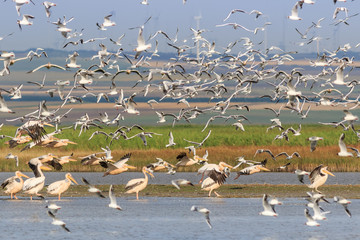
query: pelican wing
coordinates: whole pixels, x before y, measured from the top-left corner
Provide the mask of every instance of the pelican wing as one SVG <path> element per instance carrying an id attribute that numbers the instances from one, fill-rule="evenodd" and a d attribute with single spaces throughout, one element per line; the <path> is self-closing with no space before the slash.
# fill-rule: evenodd
<path id="1" fill-rule="evenodd" d="M 126 192 L 128 190 L 130 190 L 143 183 L 144 183 L 144 179 L 134 179 L 130 180 L 126 185 L 125 188 Z"/>
<path id="2" fill-rule="evenodd" d="M 310 174 L 309 177 L 312 185 L 312 183 L 314 183 L 317 178 L 317 177 L 321 175 L 321 168 L 324 166 L 320 165 L 314 169 Z"/>
<path id="3" fill-rule="evenodd" d="M 45 179 L 45 177 L 38 177 L 34 178 L 31 178 L 25 181 L 23 186 L 23 190 L 26 191 L 27 191 L 38 186 L 39 185 L 44 183 Z"/>

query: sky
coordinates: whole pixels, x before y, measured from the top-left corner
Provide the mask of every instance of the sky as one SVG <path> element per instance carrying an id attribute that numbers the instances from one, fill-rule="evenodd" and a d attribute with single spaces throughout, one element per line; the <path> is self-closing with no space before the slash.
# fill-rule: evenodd
<path id="1" fill-rule="evenodd" d="M 358 31 L 360 27 L 360 15 L 353 17 L 348 20 L 349 25 L 341 24 L 334 26 L 333 14 L 336 7 L 347 7 L 349 16 L 360 12 L 360 1 L 339 2 L 335 5 L 332 0 L 319 0 L 313 5 L 305 4 L 299 11 L 300 21 L 294 21 L 287 19 L 296 1 L 288 0 L 255 0 L 251 1 L 227 0 L 190 0 L 184 5 L 181 0 L 149 0 L 149 5 L 140 4 L 141 0 L 104 0 L 100 1 L 78 0 L 59 0 L 51 10 L 52 16 L 48 19 L 41 1 L 34 0 L 35 4 L 26 4 L 21 7 L 20 14 L 29 14 L 35 17 L 32 26 L 24 26 L 21 32 L 16 22 L 21 17 L 17 14 L 14 1 L 8 0 L 0 3 L 0 19 L 2 23 L 0 29 L 0 38 L 12 32 L 13 35 L 0 41 L 0 50 L 6 51 L 17 50 L 25 50 L 31 48 L 51 48 L 60 49 L 68 41 L 56 31 L 56 25 L 49 23 L 56 21 L 59 17 L 74 18 L 67 26 L 74 30 L 84 29 L 81 38 L 86 39 L 105 36 L 108 39 L 101 41 L 111 49 L 116 47 L 109 42 L 109 38 L 116 39 L 125 33 L 125 37 L 122 42 L 124 50 L 130 51 L 135 48 L 138 30 L 128 30 L 132 27 L 141 26 L 151 16 L 151 20 L 145 25 L 144 32 L 145 39 L 158 30 L 166 32 L 170 38 L 174 38 L 178 27 L 179 31 L 177 45 L 190 45 L 193 36 L 190 28 L 197 28 L 197 23 L 194 16 L 201 16 L 199 23 L 200 28 L 205 30 L 202 36 L 210 42 L 215 41 L 217 48 L 221 50 L 230 43 L 248 36 L 255 44 L 262 43 L 257 47 L 262 50 L 272 46 L 278 46 L 289 51 L 294 50 L 305 53 L 316 51 L 316 42 L 299 46 L 301 42 L 309 41 L 302 39 L 295 29 L 296 27 L 301 33 L 321 18 L 325 18 L 321 23 L 321 28 L 313 28 L 307 33 L 309 40 L 312 36 L 321 38 L 319 45 L 320 50 L 333 50 L 349 42 L 353 51 L 360 51 L 360 47 L 355 48 L 356 44 L 360 42 Z M 224 19 L 232 9 L 239 9 L 249 12 L 255 9 L 260 11 L 264 14 L 258 18 L 253 15 L 238 13 L 233 14 L 226 22 L 240 24 L 249 29 L 263 27 L 265 22 L 271 22 L 271 25 L 267 25 L 265 31 L 260 31 L 255 35 L 240 28 L 234 30 L 231 26 L 219 27 L 215 26 L 224 23 Z M 112 13 L 111 21 L 116 22 L 116 26 L 110 27 L 105 31 L 97 30 L 96 22 L 102 23 L 103 17 Z M 164 37 L 160 35 L 151 41 L 154 50 L 156 38 L 159 42 L 159 52 L 171 52 L 175 50 L 168 46 Z M 98 43 L 90 43 L 82 46 L 69 46 L 67 50 L 85 49 L 94 50 L 99 49 Z M 337 19 L 344 18 L 345 14 L 340 12 Z"/>

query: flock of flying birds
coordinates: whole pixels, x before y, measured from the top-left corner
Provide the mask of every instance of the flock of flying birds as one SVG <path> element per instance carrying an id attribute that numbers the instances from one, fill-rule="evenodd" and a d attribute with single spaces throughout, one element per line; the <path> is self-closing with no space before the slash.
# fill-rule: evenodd
<path id="1" fill-rule="evenodd" d="M 64 66 L 48 63 L 28 71 L 29 74 L 43 70 L 56 68 L 60 71 L 73 72 L 73 80 L 57 80 L 54 87 L 45 92 L 52 97 L 59 97 L 60 105 L 55 110 L 48 110 L 45 100 L 41 101 L 37 110 L 7 121 L 22 123 L 13 136 L 1 135 L 2 139 L 9 138 L 7 143 L 11 149 L 22 145 L 21 152 L 39 146 L 56 148 L 76 143 L 67 139 L 62 139 L 55 137 L 65 131 L 80 128 L 79 135 L 88 130 L 95 129 L 88 141 L 103 136 L 110 140 L 109 145 L 103 148 L 101 153 L 94 153 L 80 158 L 83 165 L 100 165 L 106 169 L 104 176 L 119 174 L 135 167 L 127 164 L 132 154 L 126 154 L 119 161 L 114 161 L 110 149 L 112 141 L 127 140 L 139 137 L 147 147 L 147 139 L 159 134 L 147 131 L 138 124 L 128 127 L 120 124 L 125 117 L 134 117 L 134 121 L 141 111 L 137 106 L 136 96 L 148 97 L 150 93 L 161 97 L 157 99 L 152 98 L 147 102 L 158 118 L 158 125 L 172 119 L 172 126 L 181 121 L 189 122 L 200 116 L 210 116 L 202 131 L 206 130 L 215 119 L 233 122 L 230 126 L 245 132 L 244 121 L 251 122 L 245 113 L 251 110 L 251 106 L 238 103 L 236 97 L 251 96 L 252 90 L 258 86 L 267 87 L 269 94 L 260 97 L 281 105 L 277 110 L 269 107 L 264 108 L 276 114 L 267 130 L 279 129 L 280 134 L 273 140 L 282 140 L 289 141 L 289 134 L 300 136 L 303 127 L 284 129 L 280 119 L 282 109 L 286 109 L 299 116 L 300 120 L 308 117 L 312 106 L 343 106 L 344 116 L 341 120 L 322 124 L 342 127 L 360 139 L 360 132 L 355 126 L 358 117 L 349 111 L 360 106 L 359 95 L 354 100 L 352 96 L 356 91 L 360 82 L 356 80 L 346 81 L 354 67 L 352 58 L 345 55 L 351 47 L 348 43 L 332 52 L 326 51 L 308 64 L 320 71 L 316 74 L 303 73 L 301 68 L 295 68 L 290 71 L 280 69 L 284 63 L 293 61 L 295 52 L 287 52 L 275 46 L 270 47 L 263 51 L 259 50 L 263 43 L 255 43 L 249 38 L 244 37 L 230 43 L 222 50 L 213 42 L 206 39 L 206 29 L 191 29 L 191 38 L 180 43 L 177 34 L 173 37 L 161 30 L 156 32 L 145 38 L 143 33 L 150 16 L 143 25 L 133 28 L 138 30 L 137 44 L 132 53 L 123 50 L 121 42 L 125 35 L 120 35 L 116 41 L 109 37 L 110 42 L 106 43 L 107 37 L 101 38 L 82 39 L 83 31 L 73 31 L 69 26 L 74 19 L 63 17 L 49 23 L 56 26 L 56 30 L 65 41 L 63 48 L 76 47 L 80 45 L 98 43 L 99 52 L 90 59 L 95 63 L 88 68 L 83 68 L 76 62 L 80 54 L 75 51 L 69 55 Z M 237 173 L 237 177 L 270 170 L 265 167 L 267 160 L 258 162 L 240 157 L 236 166 L 232 166 L 224 162 L 208 163 L 208 153 L 201 157 L 196 154 L 196 149 L 204 147 L 208 138 L 212 137 L 210 128 L 206 137 L 200 142 L 183 139 L 191 145 L 176 157 L 178 163 L 172 164 L 161 159 L 142 168 L 144 178 L 132 179 L 125 185 L 126 193 L 135 193 L 138 200 L 139 194 L 148 184 L 148 175 L 153 176 L 153 172 L 167 168 L 169 174 L 175 174 L 177 168 L 200 164 L 198 172 L 201 176 L 201 189 L 220 196 L 216 191 L 228 178 L 231 170 L 247 165 Z M 45 177 L 42 170 L 48 168 L 45 163 L 60 171 L 63 164 L 76 160 L 71 156 L 56 156 L 49 154 L 33 158 L 27 163 L 36 177 L 30 178 L 19 171 L 11 178 L 5 180 L 1 186 L 6 189 L 6 193 L 17 199 L 16 194 L 21 191 L 29 195 L 43 197 L 39 193 L 45 185 Z M 320 165 L 311 172 L 296 170 L 300 182 L 304 183 L 304 176 L 309 175 L 311 183 L 307 185 L 316 192 L 309 193 L 309 202 L 307 206 L 314 209 L 313 217 L 305 208 L 306 224 L 312 226 L 318 226 L 317 220 L 324 220 L 326 213 L 318 204 L 326 199 L 317 189 L 326 182 L 328 175 L 333 175 L 326 166 Z M 115 109 L 123 109 L 114 118 L 110 118 L 106 112 L 95 118 L 86 113 L 75 121 L 71 127 L 61 127 L 63 119 L 71 115 L 72 108 L 64 112 L 64 106 L 71 104 L 81 104 L 87 96 L 95 96 L 97 104 L 103 99 L 109 102 L 115 98 Z M 42 91 L 47 88 L 46 74 L 41 82 L 29 81 L 8 89 L 1 89 L 0 100 L 0 113 L 15 113 L 5 101 L 3 95 L 7 93 L 11 100 L 22 98 L 21 91 L 24 84 Z M 25 57 L 17 58 L 13 52 L 2 51 L 0 56 L 5 66 L 0 72 L 0 76 L 11 75 L 11 66 L 20 61 L 24 62 L 49 57 L 44 49 L 39 48 L 28 53 Z M 252 16 L 257 20 L 262 18 L 263 13 L 257 10 L 247 11 L 235 8 L 225 17 L 224 22 L 215 26 L 220 27 L 232 26 L 234 30 L 243 30 L 257 35 L 272 23 L 267 22 L 262 26 L 253 30 L 234 22 L 226 22 L 231 18 L 235 19 L 236 15 L 245 14 Z M 57 195 L 59 200 L 72 183 L 78 184 L 68 172 L 64 179 L 47 185 L 48 194 Z M 162 38 L 175 53 L 161 68 L 153 67 L 150 63 L 159 59 L 158 38 Z M 332 17 L 334 25 L 343 24 L 348 25 L 357 14 L 349 15 L 349 10 L 345 7 L 336 7 Z M 17 13 L 23 17 L 18 23 L 20 30 L 25 26 L 31 27 L 34 16 L 22 13 L 22 6 L 30 3 L 25 0 L 13 0 Z M 178 113 L 167 113 L 156 110 L 156 106 L 164 99 L 171 99 L 184 106 Z M 345 132 L 339 138 L 339 157 L 360 157 L 359 151 L 353 147 L 345 147 Z M 129 74 L 138 79 L 132 88 L 140 90 L 127 94 L 116 80 Z M 259 214 L 267 216 L 278 216 L 273 206 L 282 204 L 275 199 L 269 200 L 266 193 L 263 198 L 264 211 Z M 315 4 L 309 0 L 299 0 L 294 6 L 288 19 L 297 21 L 305 4 Z M 254 155 L 265 153 L 274 160 L 283 155 L 290 161 L 293 157 L 302 158 L 298 152 L 290 154 L 283 152 L 275 155 L 268 149 L 258 149 Z M 104 92 L 92 88 L 92 82 L 104 78 L 110 78 L 109 91 Z M 107 15 L 102 23 L 94 23 L 101 32 L 117 25 L 112 19 L 112 15 Z M 66 231 L 70 231 L 62 220 L 56 219 L 55 205 L 50 203 L 48 215 L 53 218 L 53 224 L 62 226 Z M 310 29 L 315 30 L 321 27 L 322 18 L 307 29 L 304 34 L 296 30 L 309 43 L 321 37 L 306 38 Z M 208 97 L 209 108 L 196 107 L 190 100 L 197 97 Z M 110 208 L 122 210 L 116 202 L 113 185 L 109 187 Z M 209 209 L 194 206 L 190 209 L 204 214 L 208 225 L 211 229 Z M 46 16 L 50 19 L 56 4 L 47 1 L 43 3 Z M 181 185 L 193 185 L 190 181 L 183 179 L 176 179 L 171 182 L 179 190 Z M 89 191 L 104 197 L 100 190 L 83 178 L 82 181 L 89 186 Z M 311 152 L 315 151 L 317 142 L 323 137 L 314 136 L 309 138 Z M 351 202 L 336 196 L 333 200 L 343 205 L 348 215 L 352 216 L 346 206 Z M 118 125 L 117 131 L 112 132 L 100 131 L 102 125 Z M 169 142 L 165 148 L 176 146 L 173 134 L 169 130 Z M 197 46 L 200 50 L 198 58 L 188 53 Z M 123 60 L 131 65 L 127 69 L 121 69 L 118 62 Z M 119 49 L 115 52 L 108 51 L 106 44 L 112 44 Z M 44 126 L 56 127 L 52 133 L 45 132 Z M 5 158 L 15 159 L 18 165 L 18 157 L 10 153 Z M 141 130 L 139 133 L 129 136 L 133 129 Z M 278 168 L 286 169 L 290 162 Z M 147 6 L 147 0 L 140 3 Z M 236 45 L 240 51 L 235 53 Z M 151 44 L 155 40 L 155 49 Z M 22 177 L 28 178 L 24 182 Z"/>

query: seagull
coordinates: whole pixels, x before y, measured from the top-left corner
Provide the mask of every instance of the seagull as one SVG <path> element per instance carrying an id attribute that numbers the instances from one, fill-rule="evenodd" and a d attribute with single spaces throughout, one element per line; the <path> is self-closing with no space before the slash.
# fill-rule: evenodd
<path id="1" fill-rule="evenodd" d="M 182 139 L 190 143 L 197 145 L 196 148 L 202 147 L 204 143 L 209 137 L 211 133 L 211 131 L 210 129 L 206 137 L 200 142 L 195 142 L 184 139 Z"/>
<path id="2" fill-rule="evenodd" d="M 169 147 L 174 146 L 177 144 L 174 142 L 174 138 L 172 133 L 170 130 L 169 135 L 169 144 L 168 144 L 164 147 Z"/>
<path id="3" fill-rule="evenodd" d="M 52 224 L 55 225 L 61 226 L 62 228 L 68 232 L 69 232 L 71 231 L 67 228 L 65 223 L 61 220 L 57 218 L 56 217 L 51 211 L 48 211 L 48 215 L 53 218 Z"/>
<path id="4" fill-rule="evenodd" d="M 306 208 L 305 207 L 304 213 L 307 220 L 307 222 L 305 224 L 309 226 L 320 226 L 320 224 L 314 220 L 314 218 L 309 214 L 309 210 Z"/>
<path id="5" fill-rule="evenodd" d="M 6 156 L 5 155 L 5 159 L 13 159 L 16 161 L 16 165 L 18 168 L 19 164 L 19 159 L 17 155 L 12 155 L 14 154 L 10 153 Z"/>
<path id="6" fill-rule="evenodd" d="M 109 192 L 110 204 L 108 205 L 111 209 L 112 208 L 119 210 L 122 210 L 122 208 L 117 204 L 115 195 L 113 191 L 114 190 L 113 185 L 110 185 Z"/>
<path id="7" fill-rule="evenodd" d="M 51 14 L 50 9 L 52 7 L 56 6 L 56 3 L 53 3 L 48 1 L 44 1 L 43 4 L 45 8 L 46 16 L 49 18 Z"/>
<path id="8" fill-rule="evenodd" d="M 136 60 L 142 52 L 147 50 L 147 49 L 151 48 L 152 45 L 150 44 L 146 44 L 143 36 L 143 27 L 144 26 L 140 27 L 138 36 L 137 40 L 137 44 L 138 44 L 136 48 L 133 50 L 136 52 L 135 57 Z"/>
<path id="9" fill-rule="evenodd" d="M 57 213 L 57 211 L 61 209 L 61 207 L 54 203 L 51 203 L 45 206 L 45 208 L 47 208 L 55 214 Z"/>
<path id="10" fill-rule="evenodd" d="M 15 112 L 8 108 L 6 103 L 4 99 L 1 94 L 1 91 L 0 94 L 0 112 L 9 113 L 10 113 L 14 114 Z"/>
<path id="11" fill-rule="evenodd" d="M 206 208 L 201 207 L 201 208 L 196 206 L 192 206 L 190 210 L 193 211 L 194 211 L 204 214 L 206 221 L 206 222 L 211 230 L 212 226 L 210 222 L 210 216 L 209 218 L 210 211 Z"/>
<path id="12" fill-rule="evenodd" d="M 273 160 L 277 160 L 276 159 L 274 155 L 270 150 L 266 149 L 258 149 L 255 153 L 253 158 L 255 158 L 255 156 L 259 153 L 264 153 L 264 152 L 269 154 L 272 158 Z"/>
<path id="13" fill-rule="evenodd" d="M 294 173 L 296 174 L 300 182 L 304 184 L 304 176 L 306 175 L 310 175 L 310 172 L 305 171 L 298 169 L 296 169 Z"/>
<path id="14" fill-rule="evenodd" d="M 291 11 L 291 15 L 287 17 L 289 18 L 287 19 L 294 20 L 301 20 L 303 19 L 298 16 L 298 12 L 299 2 L 296 2 L 296 3 L 292 9 Z"/>
<path id="15" fill-rule="evenodd" d="M 349 204 L 352 202 L 342 197 L 336 196 L 335 195 L 333 199 L 334 201 L 335 202 L 341 204 L 343 206 L 346 213 L 349 217 L 352 217 L 351 213 L 348 208 L 348 204 Z"/>
<path id="16" fill-rule="evenodd" d="M 295 152 L 290 155 L 289 156 L 286 152 L 282 152 L 278 154 L 274 157 L 276 158 L 280 156 L 285 155 L 287 160 L 290 160 L 295 156 L 299 158 L 301 158 L 299 153 L 297 152 Z"/>
<path id="17" fill-rule="evenodd" d="M 258 214 L 265 216 L 272 216 L 276 217 L 279 215 L 275 212 L 274 205 L 270 205 L 268 201 L 268 195 L 266 194 L 264 194 L 262 200 L 262 204 L 264 209 L 265 210 L 261 212 Z"/>
<path id="18" fill-rule="evenodd" d="M 38 88 L 40 89 L 44 88 L 45 84 L 46 75 L 45 73 L 42 81 L 41 83 L 38 82 L 28 81 L 26 82 L 30 84 L 34 84 L 40 87 Z"/>
<path id="19" fill-rule="evenodd" d="M 60 69 L 65 71 L 67 70 L 63 67 L 55 64 L 51 64 L 49 61 L 49 63 L 42 65 L 34 69 L 27 72 L 28 73 L 32 73 L 37 71 L 42 68 L 44 68 L 44 67 L 48 69 L 53 68 L 55 68 Z"/>
<path id="20" fill-rule="evenodd" d="M 339 139 L 338 146 L 339 144 L 340 152 L 337 153 L 338 156 L 343 157 L 352 157 L 353 155 L 352 153 L 347 151 L 347 148 L 344 142 L 345 137 L 345 133 L 342 133 Z"/>
<path id="21" fill-rule="evenodd" d="M 237 13 L 247 13 L 243 10 L 239 9 L 235 9 L 231 10 L 227 16 L 223 21 L 225 22 L 232 14 Z"/>
<path id="22" fill-rule="evenodd" d="M 173 186 L 174 186 L 178 189 L 180 190 L 180 186 L 178 185 L 187 185 L 194 186 L 189 180 L 183 179 L 175 179 L 177 180 L 172 180 L 171 182 Z"/>
<path id="23" fill-rule="evenodd" d="M 33 24 L 34 23 L 30 21 L 30 19 L 34 19 L 35 17 L 31 15 L 27 14 L 24 14 L 22 19 L 21 20 L 17 20 L 17 23 L 21 31 L 22 29 L 22 27 L 20 26 L 25 25 L 29 25 L 29 26 Z"/>
<path id="24" fill-rule="evenodd" d="M 323 138 L 321 137 L 314 136 L 310 137 L 306 140 L 310 141 L 310 152 L 311 152 L 315 151 L 317 143 L 319 140 L 323 140 Z"/>
<path id="25" fill-rule="evenodd" d="M 106 197 L 103 195 L 102 194 L 101 190 L 100 190 L 96 188 L 92 185 L 84 178 L 82 176 L 82 180 L 87 186 L 88 184 L 89 189 L 87 190 L 92 193 L 96 193 L 99 197 L 104 198 Z"/>
<path id="26" fill-rule="evenodd" d="M 104 19 L 103 23 L 100 26 L 98 22 L 97 25 L 98 27 L 99 25 L 99 29 L 102 30 L 107 30 L 106 27 L 116 26 L 115 25 L 117 24 L 109 19 L 111 18 L 109 17 L 112 17 L 112 14 L 105 16 Z"/>

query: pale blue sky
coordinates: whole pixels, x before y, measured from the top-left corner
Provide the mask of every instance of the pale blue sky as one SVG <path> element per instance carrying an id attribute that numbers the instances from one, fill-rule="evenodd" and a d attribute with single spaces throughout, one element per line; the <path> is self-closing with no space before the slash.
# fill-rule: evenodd
<path id="1" fill-rule="evenodd" d="M 101 1 L 77 0 L 57 0 L 57 6 L 52 8 L 52 15 L 49 21 L 55 21 L 60 17 L 64 16 L 76 18 L 67 25 L 74 30 L 84 28 L 84 39 L 96 37 L 106 37 L 115 39 L 124 33 L 123 48 L 130 52 L 136 44 L 138 30 L 129 30 L 129 27 L 140 26 L 149 16 L 153 17 L 145 27 L 145 38 L 160 29 L 166 32 L 170 37 L 174 37 L 177 26 L 179 29 L 178 44 L 182 44 L 182 40 L 191 38 L 192 33 L 189 27 L 196 27 L 194 16 L 201 15 L 200 28 L 208 30 L 202 35 L 210 41 L 216 41 L 218 48 L 224 47 L 230 42 L 246 37 L 250 37 L 254 43 L 262 42 L 265 32 L 259 32 L 256 36 L 241 29 L 234 30 L 230 27 L 215 27 L 215 25 L 224 23 L 223 20 L 232 9 L 241 9 L 249 12 L 254 9 L 261 11 L 266 16 L 255 19 L 255 15 L 250 15 L 238 13 L 231 16 L 227 22 L 236 22 L 250 29 L 263 26 L 264 23 L 269 21 L 273 24 L 267 27 L 267 46 L 286 46 L 287 50 L 297 49 L 301 52 L 316 51 L 316 44 L 310 44 L 300 48 L 296 44 L 302 41 L 295 28 L 303 31 L 314 22 L 323 17 L 322 28 L 310 31 L 307 37 L 318 36 L 323 38 L 320 44 L 320 50 L 325 48 L 333 51 L 340 45 L 350 43 L 354 51 L 359 51 L 360 47 L 355 49 L 355 45 L 360 42 L 358 31 L 360 27 L 360 16 L 353 17 L 349 21 L 350 25 L 341 24 L 336 28 L 333 24 L 332 16 L 336 7 L 343 6 L 347 7 L 350 15 L 360 12 L 360 1 L 350 1 L 334 5 L 332 0 L 319 0 L 313 5 L 305 5 L 299 12 L 299 16 L 304 19 L 300 21 L 290 21 L 287 17 L 296 1 L 288 0 L 256 0 L 250 1 L 228 0 L 188 0 L 184 6 L 181 0 L 149 0 L 150 5 L 141 5 L 139 0 L 105 0 Z M 56 26 L 50 23 L 46 17 L 42 1 L 35 1 L 36 5 L 28 4 L 21 7 L 21 13 L 35 16 L 33 26 L 24 26 L 20 32 L 15 20 L 20 19 L 15 9 L 15 3 L 9 0 L 0 4 L 0 19 L 2 23 L 0 30 L 0 37 L 12 32 L 15 32 L 13 36 L 0 41 L 0 50 L 22 50 L 36 47 L 61 49 L 66 40 L 56 30 Z M 95 22 L 102 22 L 104 16 L 113 13 L 112 20 L 116 22 L 116 27 L 109 27 L 107 31 L 98 31 Z M 173 51 L 159 35 L 159 51 Z M 98 49 L 96 42 L 87 45 L 67 48 L 67 50 L 75 50 L 81 48 Z M 114 46 L 106 39 L 104 43 L 110 48 Z M 340 13 L 338 18 L 343 18 L 345 13 Z M 156 40 L 152 40 L 153 47 Z"/>

